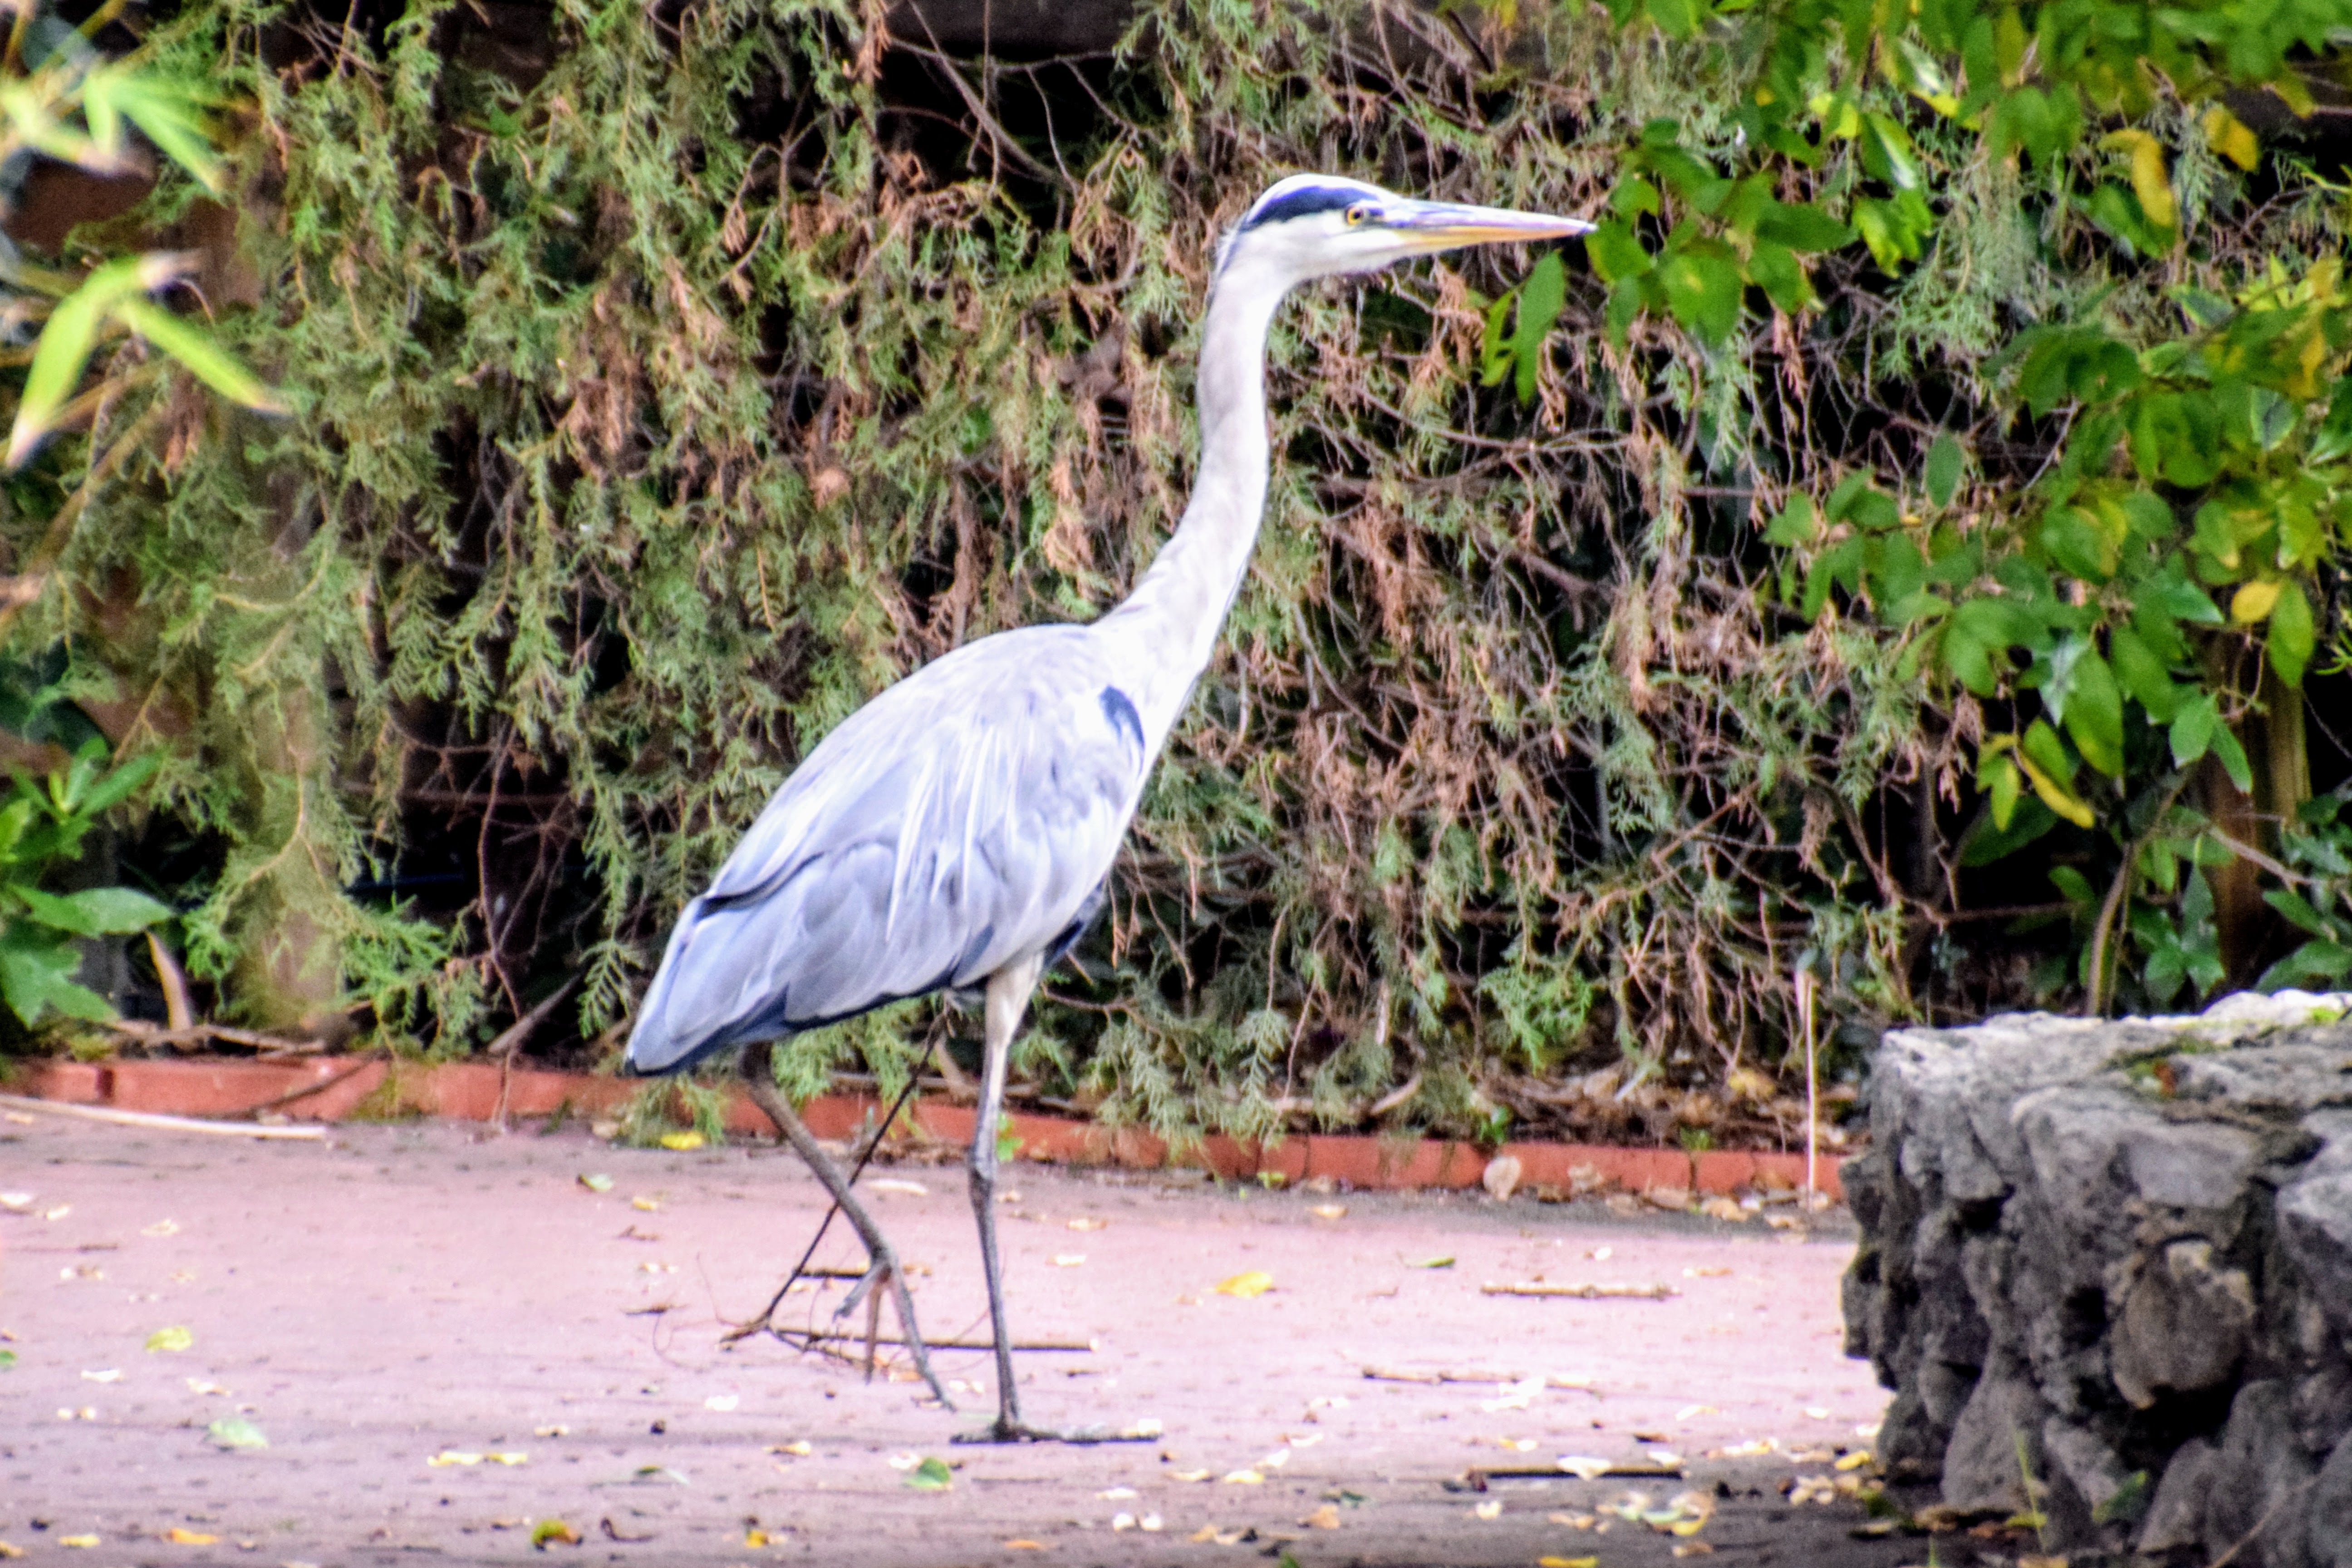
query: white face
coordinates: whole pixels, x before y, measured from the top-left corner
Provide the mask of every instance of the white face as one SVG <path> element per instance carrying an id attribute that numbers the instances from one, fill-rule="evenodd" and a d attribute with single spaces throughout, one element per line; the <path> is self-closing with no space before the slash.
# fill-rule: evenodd
<path id="1" fill-rule="evenodd" d="M 1328 276 L 1376 270 L 1407 258 L 1474 244 L 1559 237 L 1589 232 L 1592 225 L 1555 216 L 1413 200 L 1358 181 L 1330 175 L 1301 174 L 1280 181 L 1261 196 L 1226 243 L 1220 271 L 1247 268 L 1286 286 Z"/>

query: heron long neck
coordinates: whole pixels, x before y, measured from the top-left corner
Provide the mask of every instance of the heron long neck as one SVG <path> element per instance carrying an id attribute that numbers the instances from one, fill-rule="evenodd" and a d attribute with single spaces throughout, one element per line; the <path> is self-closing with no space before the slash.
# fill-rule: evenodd
<path id="1" fill-rule="evenodd" d="M 1128 693 L 1141 718 L 1149 751 L 1156 755 L 1213 654 L 1222 624 L 1246 573 L 1264 510 L 1270 457 L 1264 380 L 1265 348 L 1270 320 L 1289 284 L 1259 269 L 1229 268 L 1213 289 L 1196 376 L 1201 448 L 1193 491 L 1178 527 L 1128 599 L 1096 624 L 1101 635 L 1118 643 L 1118 667 L 1132 672 Z"/>

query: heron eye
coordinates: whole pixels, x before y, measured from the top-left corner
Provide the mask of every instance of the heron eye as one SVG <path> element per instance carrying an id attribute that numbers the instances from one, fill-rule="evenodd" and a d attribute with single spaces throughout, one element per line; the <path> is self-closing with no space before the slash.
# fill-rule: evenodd
<path id="1" fill-rule="evenodd" d="M 1370 203 L 1360 203 L 1346 209 L 1345 220 L 1351 226 L 1359 226 L 1370 220 L 1372 216 L 1372 208 Z"/>

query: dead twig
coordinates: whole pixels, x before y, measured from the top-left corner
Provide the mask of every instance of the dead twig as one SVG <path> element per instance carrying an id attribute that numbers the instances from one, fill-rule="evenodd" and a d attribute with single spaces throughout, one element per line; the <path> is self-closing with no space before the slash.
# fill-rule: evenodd
<path id="1" fill-rule="evenodd" d="M 1538 1281 L 1514 1284 L 1484 1283 L 1480 1287 L 1481 1295 L 1598 1300 L 1662 1300 L 1678 1297 L 1679 1291 L 1664 1284 L 1639 1285 L 1617 1285 L 1595 1283 L 1556 1284 Z"/>
<path id="2" fill-rule="evenodd" d="M 325 1138 L 322 1127 L 273 1126 L 245 1122 L 207 1121 L 55 1101 L 14 1095 L 0 1095 L 0 1107 L 163 1131 L 174 1131 L 268 1139 L 316 1141 Z"/>

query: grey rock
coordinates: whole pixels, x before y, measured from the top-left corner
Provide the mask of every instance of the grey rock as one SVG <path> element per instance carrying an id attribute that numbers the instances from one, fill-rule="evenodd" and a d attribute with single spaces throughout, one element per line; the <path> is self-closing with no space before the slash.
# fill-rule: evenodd
<path id="1" fill-rule="evenodd" d="M 2030 1467 L 2038 1474 L 2042 1463 L 2040 1437 L 2047 1418 L 2023 1366 L 2000 1354 L 1980 1378 L 1954 1425 L 1944 1458 L 1942 1500 L 1947 1506 L 1965 1511 L 2021 1510 L 2029 1505 L 2022 1470 Z"/>
<path id="2" fill-rule="evenodd" d="M 2135 1548 L 2143 1554 L 2158 1554 L 2202 1544 L 2204 1511 L 2213 1470 L 2220 1458 L 2219 1451 L 2203 1438 L 2190 1437 L 2174 1450 L 2142 1522 Z"/>
<path id="3" fill-rule="evenodd" d="M 2183 1100 L 2220 1100 L 2245 1110 L 2307 1112 L 2326 1107 L 2352 1106 L 2352 1030 L 2340 1025 L 2307 1031 L 2300 1040 L 2268 1043 L 2260 1051 L 2232 1051 L 2206 1055 L 2184 1055 L 2172 1059 L 2177 1092 Z"/>
<path id="4" fill-rule="evenodd" d="M 2352 1435 L 2340 1439 L 2319 1472 L 2308 1503 L 2306 1544 L 2313 1568 L 2352 1568 Z"/>
<path id="5" fill-rule="evenodd" d="M 2210 1476 L 2202 1526 L 2207 1548 L 2217 1554 L 2237 1551 L 2231 1561 L 2253 1568 L 2309 1568 L 2306 1491 L 2317 1468 L 2294 1436 L 2290 1394 L 2280 1380 L 2263 1379 L 2243 1384 L 2233 1400 Z"/>
<path id="6" fill-rule="evenodd" d="M 2236 1371 L 2258 1311 L 2251 1281 L 2242 1269 L 2215 1266 L 2212 1243 L 2200 1238 L 2173 1241 L 2138 1275 L 2113 1327 L 2108 1354 L 2115 1386 L 2136 1406 L 2145 1409 L 2155 1405 L 2160 1392 L 2195 1393 L 2219 1386 Z"/>
<path id="7" fill-rule="evenodd" d="M 1842 1290 L 1852 1347 L 1895 1394 L 1877 1447 L 1906 1473 L 1937 1477 L 1951 1507 L 2013 1511 L 2027 1504 L 2025 1472 L 2045 1483 L 2046 1550 L 2072 1554 L 2116 1552 L 2128 1533 L 2141 1552 L 2231 1556 L 2231 1568 L 2352 1568 L 2352 996 L 2232 996 L 2200 1016 L 2116 1021 L 2012 1015 L 1965 1029 L 1891 1031 L 1875 1054 L 1870 1094 L 1872 1148 L 1850 1171 L 1864 1239 Z M 2144 1470 L 2155 1479 L 2137 1524 L 2097 1517 L 2135 1511 Z"/>
<path id="8" fill-rule="evenodd" d="M 2339 1330 L 2352 1331 L 2352 1170 L 2303 1178 L 2280 1193 L 2275 1209 L 2281 1244 L 2303 1276 L 2321 1309 Z"/>
<path id="9" fill-rule="evenodd" d="M 2128 1482 L 2128 1474 L 2112 1447 L 2089 1427 L 2053 1417 L 2043 1426 L 2043 1447 L 2055 1477 L 2061 1477 L 2091 1512 L 2105 1508 L 2119 1495 Z"/>

